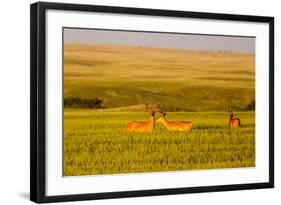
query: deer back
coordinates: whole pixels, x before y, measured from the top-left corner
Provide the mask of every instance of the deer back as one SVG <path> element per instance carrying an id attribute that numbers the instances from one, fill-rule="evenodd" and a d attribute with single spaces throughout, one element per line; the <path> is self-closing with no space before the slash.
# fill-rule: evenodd
<path id="1" fill-rule="evenodd" d="M 230 120 L 229 125 L 231 126 L 229 127 L 236 128 L 234 127 L 239 127 L 240 125 L 240 119 L 238 118 L 233 118 L 231 119 Z"/>
<path id="2" fill-rule="evenodd" d="M 155 124 L 154 119 L 154 117 L 150 117 L 150 119 L 146 121 L 133 121 L 128 123 L 127 126 L 127 130 L 131 132 L 149 132 L 153 130 Z"/>

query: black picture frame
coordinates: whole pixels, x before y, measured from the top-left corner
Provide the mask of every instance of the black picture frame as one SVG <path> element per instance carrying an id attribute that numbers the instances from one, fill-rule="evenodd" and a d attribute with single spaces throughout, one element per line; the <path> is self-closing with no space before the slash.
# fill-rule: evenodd
<path id="1" fill-rule="evenodd" d="M 114 198 L 135 197 L 177 194 L 182 194 L 204 192 L 212 192 L 236 190 L 256 189 L 265 188 L 274 188 L 274 18 L 272 17 L 210 13 L 150 9 L 138 8 L 117 7 L 59 3 L 38 2 L 30 5 L 30 200 L 38 203 L 53 202 L 106 199 Z M 46 164 L 46 150 L 45 135 L 46 131 L 45 122 L 46 111 L 45 92 L 46 87 L 45 76 L 46 71 L 45 64 L 46 63 L 45 56 L 46 48 L 45 44 L 46 32 L 45 28 L 46 22 L 46 11 L 49 9 L 71 11 L 77 11 L 139 15 L 169 17 L 224 20 L 235 21 L 260 22 L 269 24 L 269 82 L 269 147 L 269 181 L 261 183 L 238 184 L 214 186 L 209 186 L 185 188 L 178 188 L 130 191 L 99 193 L 51 196 L 46 196 Z"/>

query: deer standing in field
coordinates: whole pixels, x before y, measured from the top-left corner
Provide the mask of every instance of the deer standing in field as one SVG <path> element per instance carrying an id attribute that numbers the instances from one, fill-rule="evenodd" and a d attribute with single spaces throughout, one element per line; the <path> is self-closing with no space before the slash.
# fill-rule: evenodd
<path id="1" fill-rule="evenodd" d="M 232 110 L 228 110 L 229 120 L 229 127 L 231 128 L 235 128 L 240 126 L 240 118 L 236 117 L 233 117 L 233 113 Z"/>
<path id="2" fill-rule="evenodd" d="M 146 103 L 146 109 L 149 113 L 150 115 L 150 119 L 146 121 L 133 121 L 128 123 L 127 126 L 127 130 L 130 132 L 152 132 L 155 126 L 155 113 L 160 111 L 160 105 L 154 105 L 148 106 Z"/>
<path id="3" fill-rule="evenodd" d="M 165 119 L 165 117 L 166 113 L 161 111 L 160 112 L 160 117 L 155 121 L 158 122 L 159 122 L 163 124 L 168 130 L 175 131 L 187 131 L 192 130 L 192 122 L 188 121 L 169 121 Z"/>

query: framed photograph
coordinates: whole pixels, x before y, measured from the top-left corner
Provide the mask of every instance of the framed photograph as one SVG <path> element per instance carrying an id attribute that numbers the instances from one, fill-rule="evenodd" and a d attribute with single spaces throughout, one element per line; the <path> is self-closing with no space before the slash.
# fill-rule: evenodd
<path id="1" fill-rule="evenodd" d="M 31 5 L 31 138 L 30 199 L 37 203 L 82 200 L 87 200 L 207 192 L 267 188 L 274 188 L 274 18 L 271 17 L 164 10 L 39 2 Z"/>

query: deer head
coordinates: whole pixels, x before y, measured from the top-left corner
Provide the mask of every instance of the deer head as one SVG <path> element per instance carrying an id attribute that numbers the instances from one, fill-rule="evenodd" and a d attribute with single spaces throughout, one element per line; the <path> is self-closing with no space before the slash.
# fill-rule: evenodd
<path id="1" fill-rule="evenodd" d="M 151 105 L 145 104 L 146 108 L 147 111 L 153 116 L 154 116 L 156 112 L 161 112 L 161 108 L 159 104 L 155 105 L 157 104 L 153 104 Z"/>
<path id="2" fill-rule="evenodd" d="M 160 111 L 157 111 L 160 113 L 160 117 L 155 121 L 158 122 L 159 122 L 163 121 L 165 116 L 166 116 L 166 112 L 163 111 L 161 107 Z"/>
<path id="3" fill-rule="evenodd" d="M 165 117 L 166 113 L 167 112 L 163 112 L 161 109 L 160 116 L 161 117 Z"/>
<path id="4" fill-rule="evenodd" d="M 228 114 L 231 119 L 233 117 L 233 113 L 232 110 L 228 110 Z"/>

